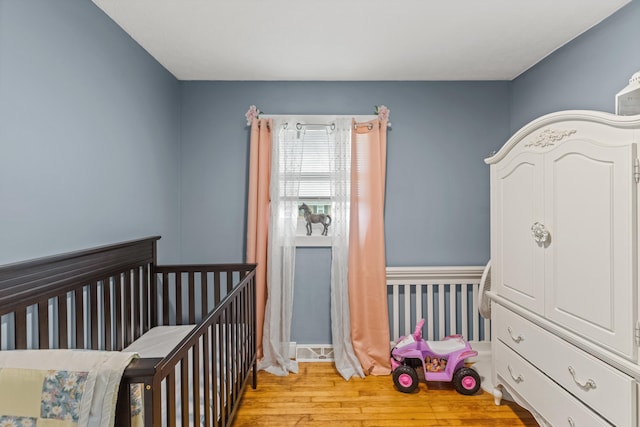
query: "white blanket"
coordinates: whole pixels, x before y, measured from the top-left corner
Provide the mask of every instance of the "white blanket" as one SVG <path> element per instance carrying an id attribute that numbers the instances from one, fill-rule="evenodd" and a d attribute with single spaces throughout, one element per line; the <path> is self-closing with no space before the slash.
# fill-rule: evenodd
<path id="1" fill-rule="evenodd" d="M 21 427 L 43 425 L 54 427 L 73 427 L 77 426 L 110 427 L 114 425 L 115 409 L 118 387 L 124 370 L 133 358 L 138 357 L 135 353 L 95 351 L 85 350 L 16 350 L 0 352 L 0 426 L 8 425 Z"/>

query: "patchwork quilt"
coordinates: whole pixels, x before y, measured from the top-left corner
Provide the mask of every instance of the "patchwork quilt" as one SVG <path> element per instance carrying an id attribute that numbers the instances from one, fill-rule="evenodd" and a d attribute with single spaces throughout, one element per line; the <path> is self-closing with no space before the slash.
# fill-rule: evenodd
<path id="1" fill-rule="evenodd" d="M 130 352 L 113 352 L 82 350 L 16 350 L 0 352 L 0 427 L 85 427 L 110 427 L 114 425 L 115 408 L 119 386 L 124 369 L 137 354 Z"/>

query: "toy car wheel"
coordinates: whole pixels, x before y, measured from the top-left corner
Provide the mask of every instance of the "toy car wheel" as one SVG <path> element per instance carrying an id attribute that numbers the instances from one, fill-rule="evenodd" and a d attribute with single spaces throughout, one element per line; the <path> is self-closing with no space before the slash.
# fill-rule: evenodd
<path id="1" fill-rule="evenodd" d="M 418 386 L 418 375 L 415 369 L 409 366 L 405 365 L 401 365 L 396 368 L 393 372 L 393 380 L 396 387 L 399 391 L 406 393 L 410 393 L 416 390 Z"/>
<path id="2" fill-rule="evenodd" d="M 455 372 L 453 379 L 454 386 L 456 391 L 464 395 L 472 395 L 478 392 L 480 388 L 481 384 L 481 380 L 479 375 L 476 371 L 468 367 L 464 367 Z"/>

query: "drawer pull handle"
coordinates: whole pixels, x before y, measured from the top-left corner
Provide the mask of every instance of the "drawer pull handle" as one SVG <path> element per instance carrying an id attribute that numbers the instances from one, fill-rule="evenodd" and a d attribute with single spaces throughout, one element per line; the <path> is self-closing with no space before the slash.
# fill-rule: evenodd
<path id="1" fill-rule="evenodd" d="M 519 334 L 520 335 L 514 336 L 512 328 L 510 326 L 507 328 L 511 339 L 516 343 L 520 343 L 523 339 L 524 341 L 524 336 Z"/>
<path id="2" fill-rule="evenodd" d="M 518 384 L 524 380 L 523 376 L 522 375 L 518 375 L 517 378 L 513 373 L 512 369 L 510 365 L 507 366 L 507 367 L 510 374 L 513 380 Z"/>
<path id="3" fill-rule="evenodd" d="M 569 366 L 568 369 L 576 385 L 582 389 L 587 391 L 590 389 L 594 389 L 596 388 L 596 384 L 594 380 L 589 378 L 586 382 L 582 383 L 577 379 L 576 378 L 576 374 L 575 369 L 571 366 Z"/>
<path id="4" fill-rule="evenodd" d="M 568 417 L 567 422 L 568 420 L 568 425 L 571 427 L 575 427 L 575 423 L 572 417 Z"/>

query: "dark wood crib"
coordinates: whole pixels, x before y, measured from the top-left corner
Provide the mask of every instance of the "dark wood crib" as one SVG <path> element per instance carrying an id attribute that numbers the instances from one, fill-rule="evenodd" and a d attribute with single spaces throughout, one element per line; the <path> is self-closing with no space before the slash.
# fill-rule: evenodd
<path id="1" fill-rule="evenodd" d="M 119 391 L 115 426 L 129 426 L 137 408 L 131 404 L 134 387 L 141 387 L 141 405 L 136 423 L 148 426 L 230 426 L 248 378 L 252 378 L 252 387 L 256 387 L 256 359 L 255 264 L 158 266 L 156 262 L 157 236 L 13 264 L 0 267 L 0 314 L 3 326 L 0 330 L 0 349 L 85 349 L 121 351 L 154 327 L 166 325 L 197 325 L 164 357 L 139 358 L 130 363 L 124 373 Z"/>

